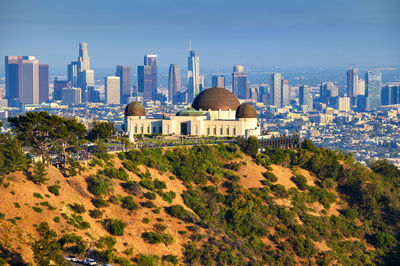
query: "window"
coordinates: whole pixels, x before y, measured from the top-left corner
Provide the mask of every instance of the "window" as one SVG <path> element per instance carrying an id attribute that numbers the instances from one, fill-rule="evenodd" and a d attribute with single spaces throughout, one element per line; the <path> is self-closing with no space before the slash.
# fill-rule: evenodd
<path id="1" fill-rule="evenodd" d="M 211 128 L 207 127 L 207 135 L 210 135 L 210 129 Z"/>
<path id="2" fill-rule="evenodd" d="M 135 135 L 137 132 L 137 126 L 135 124 Z"/>
<path id="3" fill-rule="evenodd" d="M 223 135 L 223 127 L 221 127 L 220 130 L 220 135 Z"/>
<path id="4" fill-rule="evenodd" d="M 144 133 L 143 126 L 142 124 L 141 129 L 141 133 L 143 134 Z"/>
<path id="5" fill-rule="evenodd" d="M 213 132 L 214 136 L 216 136 L 216 127 L 214 127 Z"/>
<path id="6" fill-rule="evenodd" d="M 162 133 L 162 127 L 159 127 L 159 133 Z"/>
<path id="7" fill-rule="evenodd" d="M 229 136 L 229 127 L 227 127 L 226 130 L 226 135 Z"/>
<path id="8" fill-rule="evenodd" d="M 236 128 L 233 128 L 233 135 L 236 135 Z"/>
<path id="9" fill-rule="evenodd" d="M 153 127 L 153 134 L 154 134 L 158 133 L 156 131 L 156 127 Z"/>
<path id="10" fill-rule="evenodd" d="M 150 134 L 150 126 L 148 126 L 147 129 L 147 133 Z"/>

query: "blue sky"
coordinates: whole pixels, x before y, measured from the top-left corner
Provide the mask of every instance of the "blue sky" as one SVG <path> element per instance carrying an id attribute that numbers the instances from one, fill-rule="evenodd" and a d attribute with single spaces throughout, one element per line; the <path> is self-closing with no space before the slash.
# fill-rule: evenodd
<path id="1" fill-rule="evenodd" d="M 361 66 L 400 66 L 400 0 L 265 0 L 261 1 L 245 0 L 238 1 L 204 0 L 199 1 L 183 0 L 123 0 L 104 1 L 100 0 L 70 0 L 66 1 L 54 0 L 0 0 L 0 48 L 2 59 L 6 55 L 36 55 L 42 63 L 47 63 L 56 68 L 62 68 L 72 60 L 76 60 L 79 42 L 84 41 L 88 42 L 89 54 L 93 66 L 100 68 L 113 68 L 118 64 L 130 64 L 134 68 L 143 62 L 143 55 L 147 53 L 159 54 L 159 65 L 164 68 L 175 62 L 186 69 L 189 39 L 200 57 L 201 67 L 216 68 L 229 67 L 235 64 L 245 64 L 270 67 L 279 66 L 319 66 L 323 67 L 347 65 L 351 63 Z"/>

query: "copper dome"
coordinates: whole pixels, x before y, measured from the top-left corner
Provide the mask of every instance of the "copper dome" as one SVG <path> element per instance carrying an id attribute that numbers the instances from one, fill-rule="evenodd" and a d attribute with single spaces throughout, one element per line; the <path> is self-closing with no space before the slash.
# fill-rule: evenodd
<path id="1" fill-rule="evenodd" d="M 214 111 L 223 110 L 223 111 L 232 110 L 236 110 L 240 103 L 236 96 L 231 92 L 223 88 L 218 87 L 214 87 L 205 90 L 200 93 L 194 100 L 192 104 L 192 107 L 197 110 L 205 110 L 205 111 L 210 109 Z"/>
<path id="2" fill-rule="evenodd" d="M 125 116 L 144 116 L 146 115 L 144 106 L 139 102 L 130 102 L 126 107 L 125 112 Z"/>
<path id="3" fill-rule="evenodd" d="M 250 103 L 243 103 L 237 108 L 236 113 L 236 118 L 257 118 L 257 112 L 254 106 Z"/>

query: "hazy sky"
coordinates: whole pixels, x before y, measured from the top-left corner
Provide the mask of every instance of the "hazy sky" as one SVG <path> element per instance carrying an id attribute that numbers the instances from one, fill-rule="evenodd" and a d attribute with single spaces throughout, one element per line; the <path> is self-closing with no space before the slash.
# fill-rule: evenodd
<path id="1" fill-rule="evenodd" d="M 236 64 L 246 64 L 260 66 L 340 66 L 352 63 L 362 66 L 400 66 L 400 0 L 239 0 L 195 0 L 132 0 L 128 1 L 116 0 L 109 1 L 97 0 L 0 0 L 0 39 L 1 69 L 4 69 L 4 55 L 36 55 L 42 63 L 47 63 L 56 68 L 63 67 L 78 56 L 78 43 L 83 41 L 87 42 L 92 65 L 99 68 L 112 68 L 118 64 L 130 64 L 134 68 L 143 62 L 143 54 L 154 53 L 159 55 L 159 65 L 166 68 L 170 63 L 177 63 L 186 69 L 189 44 L 189 39 L 200 57 L 200 66 L 213 68 L 226 67 Z"/>

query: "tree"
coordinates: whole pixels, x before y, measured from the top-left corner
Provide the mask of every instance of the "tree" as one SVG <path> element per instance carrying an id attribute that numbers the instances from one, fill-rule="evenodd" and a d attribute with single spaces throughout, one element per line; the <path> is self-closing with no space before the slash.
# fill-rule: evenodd
<path id="1" fill-rule="evenodd" d="M 14 137 L 9 134 L 0 134 L 0 176 L 7 174 L 11 172 L 24 169 L 28 161 L 26 157 L 23 153 L 20 143 L 17 138 Z M 0 181 L 1 184 L 1 178 Z"/>
<path id="2" fill-rule="evenodd" d="M 31 177 L 31 178 L 33 182 L 40 185 L 42 184 L 46 184 L 46 182 L 48 179 L 46 177 L 47 174 L 44 163 L 43 162 L 39 162 L 35 164 L 34 165 L 33 173 Z"/>
<path id="3" fill-rule="evenodd" d="M 110 122 L 111 121 L 103 122 L 93 121 L 90 129 L 86 136 L 87 139 L 93 142 L 96 140 L 105 140 L 106 142 L 110 139 L 112 135 L 116 133 L 116 130 L 114 126 L 114 123 Z"/>
<path id="4" fill-rule="evenodd" d="M 259 142 L 257 138 L 253 136 L 252 136 L 247 139 L 240 137 L 237 140 L 237 142 L 242 151 L 247 154 L 253 157 L 255 157 L 257 154 L 260 148 L 260 146 Z"/>
<path id="5" fill-rule="evenodd" d="M 60 251 L 61 249 L 60 245 L 56 239 L 57 235 L 55 231 L 51 230 L 46 222 L 42 222 L 38 227 L 37 230 L 39 233 L 39 239 L 35 241 L 32 245 L 32 249 L 34 256 L 34 260 L 37 265 L 41 265 L 45 266 L 50 265 L 50 261 L 56 262 L 58 264 L 62 264 L 62 256 Z"/>
<path id="6" fill-rule="evenodd" d="M 50 158 L 49 157 L 50 152 L 55 151 L 64 155 L 64 163 L 66 162 L 67 152 L 67 148 L 70 146 L 76 146 L 78 140 L 82 138 L 86 132 L 85 126 L 74 119 L 61 117 L 56 115 L 51 115 L 46 112 L 27 112 L 27 113 L 14 117 L 8 119 L 14 135 L 21 141 L 24 146 L 28 147 L 31 152 L 36 155 L 41 156 L 44 163 L 49 162 Z"/>

